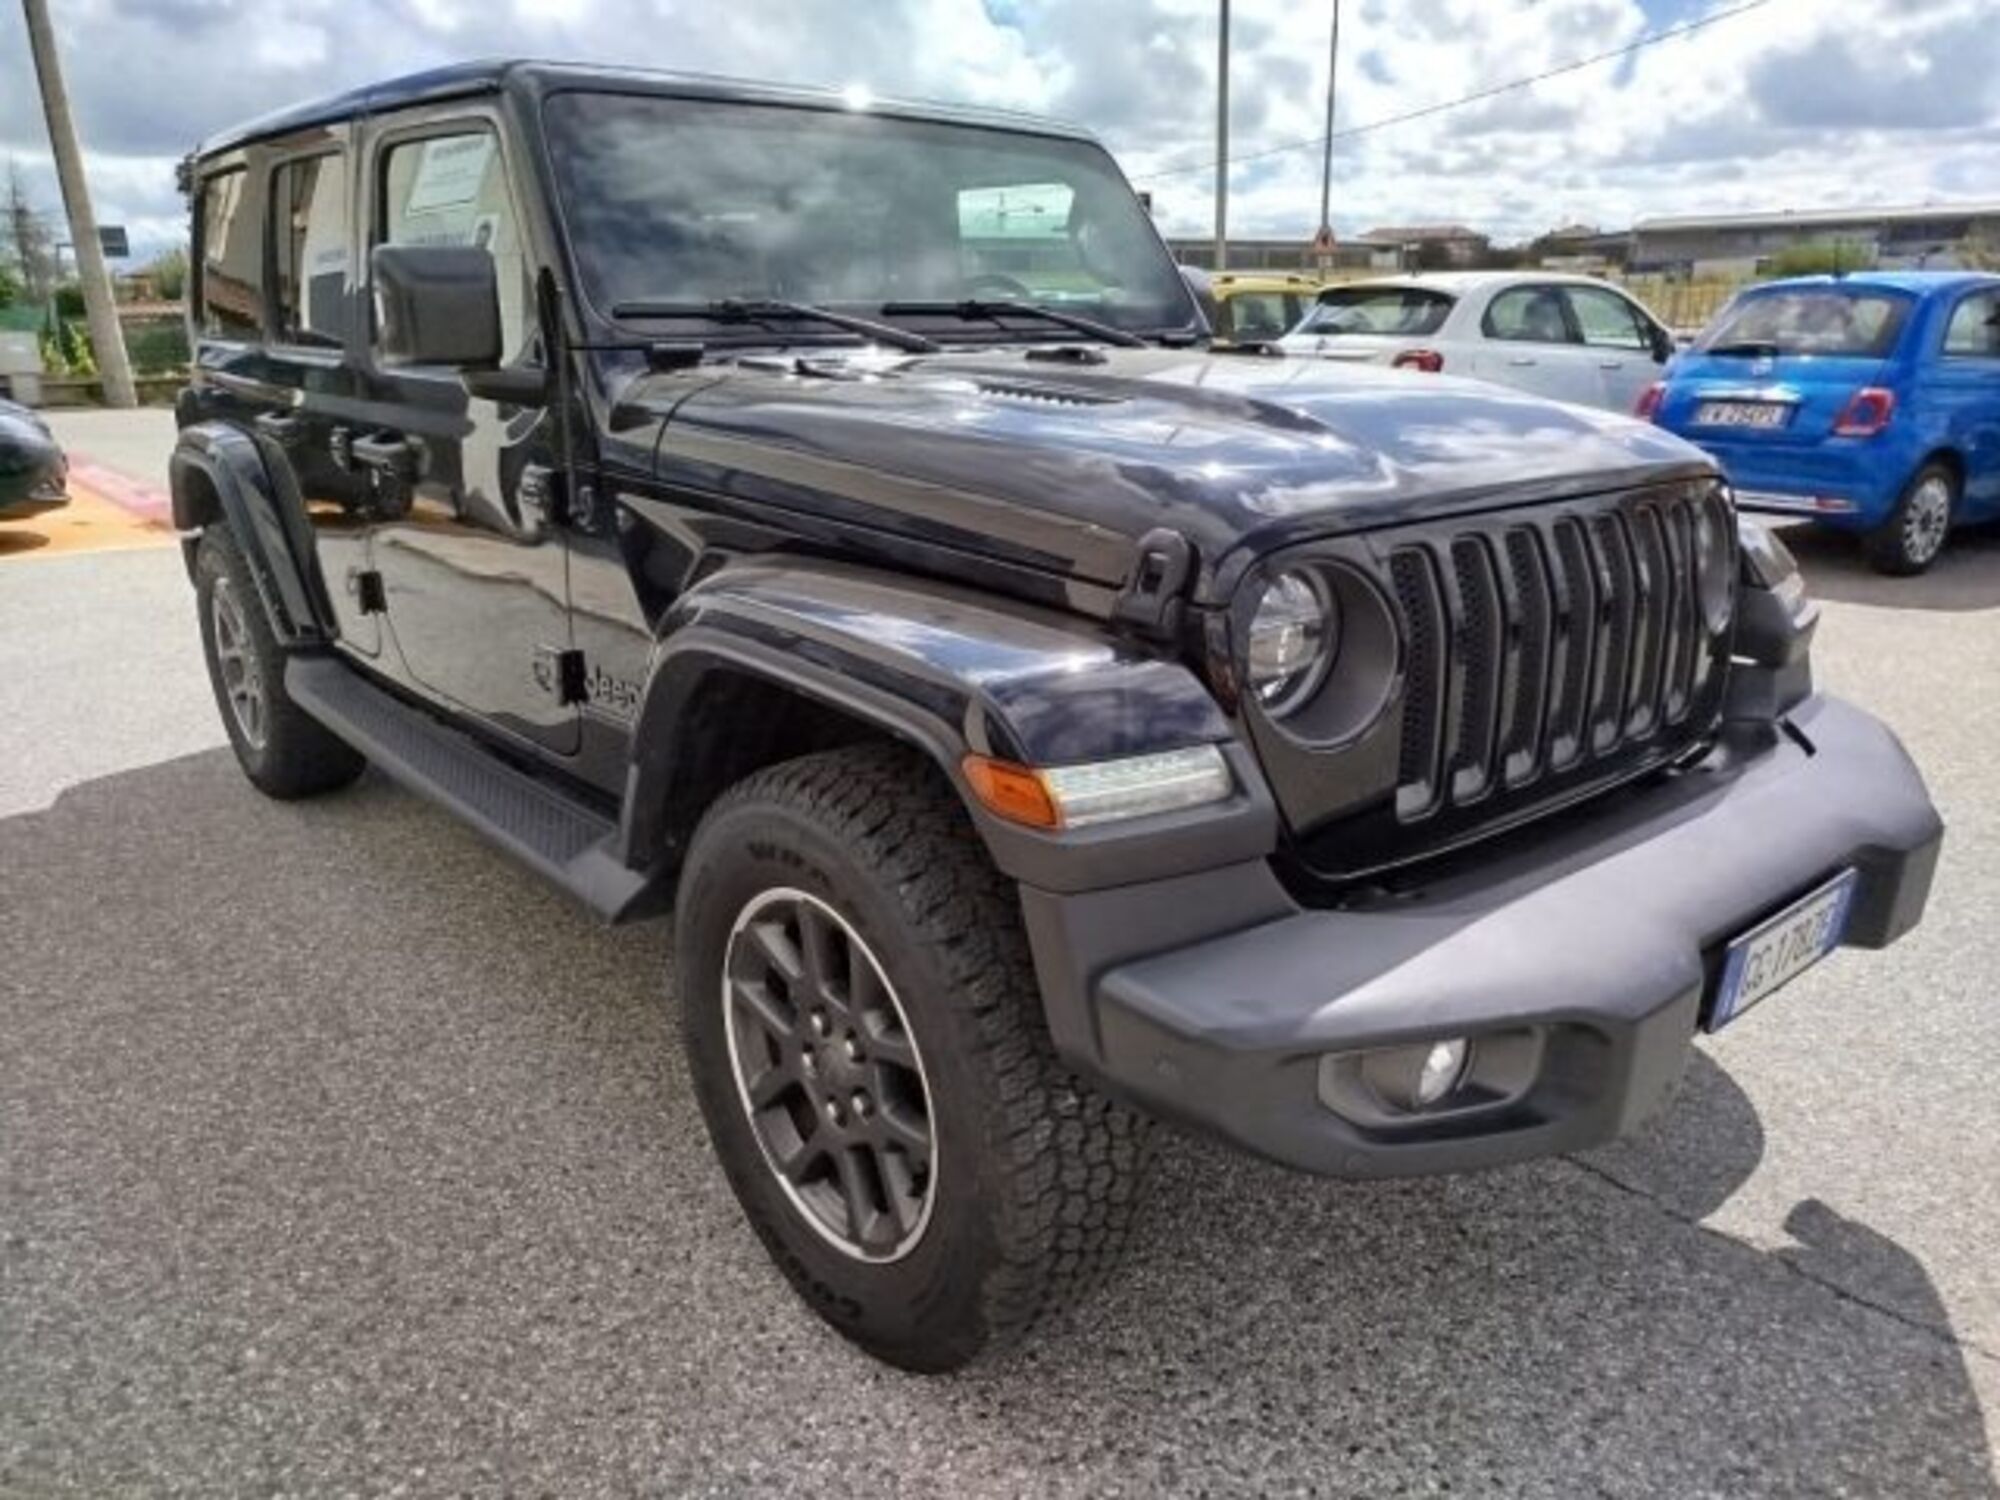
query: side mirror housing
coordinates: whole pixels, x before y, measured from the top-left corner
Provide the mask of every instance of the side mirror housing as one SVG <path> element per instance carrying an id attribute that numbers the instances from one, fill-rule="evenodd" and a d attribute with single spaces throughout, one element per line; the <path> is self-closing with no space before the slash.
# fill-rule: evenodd
<path id="1" fill-rule="evenodd" d="M 1675 336 L 1661 325 L 1654 325 L 1652 332 L 1652 351 L 1655 362 L 1664 365 L 1675 355 L 1677 346 Z"/>
<path id="2" fill-rule="evenodd" d="M 402 245 L 377 245 L 370 255 L 379 347 L 386 362 L 393 365 L 438 365 L 467 370 L 494 369 L 502 357 L 497 277 L 493 257 L 487 249 L 471 246 Z"/>

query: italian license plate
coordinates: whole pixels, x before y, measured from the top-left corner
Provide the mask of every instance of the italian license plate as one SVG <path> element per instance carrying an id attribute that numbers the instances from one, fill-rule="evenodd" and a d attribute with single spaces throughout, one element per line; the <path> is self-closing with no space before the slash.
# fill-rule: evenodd
<path id="1" fill-rule="evenodd" d="M 1783 402 L 1706 401 L 1698 405 L 1695 415 L 1696 425 L 1726 427 L 1775 428 L 1786 425 L 1792 413 L 1792 406 Z"/>
<path id="2" fill-rule="evenodd" d="M 1846 926 L 1858 875 L 1849 869 L 1729 945 L 1707 1029 L 1716 1031 L 1840 946 Z"/>

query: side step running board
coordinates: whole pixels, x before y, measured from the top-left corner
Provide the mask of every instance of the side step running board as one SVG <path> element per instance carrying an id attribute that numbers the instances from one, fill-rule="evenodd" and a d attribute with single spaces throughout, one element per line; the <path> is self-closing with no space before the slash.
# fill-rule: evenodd
<path id="1" fill-rule="evenodd" d="M 653 879 L 622 864 L 615 851 L 617 823 L 555 787 L 507 764 L 470 735 L 452 728 L 380 688 L 333 657 L 294 655 L 286 662 L 285 689 L 295 702 L 389 776 L 461 817 L 483 835 L 549 879 L 611 923 L 653 914 L 665 905 Z"/>

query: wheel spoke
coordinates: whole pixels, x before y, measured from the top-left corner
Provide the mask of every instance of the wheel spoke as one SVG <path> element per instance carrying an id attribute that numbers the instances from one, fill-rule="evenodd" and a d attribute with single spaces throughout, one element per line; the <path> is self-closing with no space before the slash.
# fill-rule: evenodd
<path id="1" fill-rule="evenodd" d="M 736 979 L 731 982 L 731 993 L 737 1007 L 748 1014 L 771 1036 L 782 1042 L 792 1040 L 797 1034 L 796 1016 L 773 997 L 765 984 L 756 980 Z"/>
<path id="2" fill-rule="evenodd" d="M 884 1141 L 898 1148 L 919 1164 L 928 1165 L 931 1151 L 931 1138 L 928 1121 L 906 1106 L 898 1105 L 882 1109 L 878 1116 L 880 1133 Z"/>
<path id="3" fill-rule="evenodd" d="M 918 1071 L 917 1055 L 908 1035 L 899 1027 L 892 1029 L 882 1026 L 879 1014 L 864 1019 L 863 1029 L 869 1055 L 875 1061 L 912 1074 Z"/>
<path id="4" fill-rule="evenodd" d="M 851 967 L 851 956 L 845 931 L 830 921 L 825 913 L 816 907 L 800 906 L 798 916 L 800 951 L 804 968 L 804 982 L 815 999 L 824 1003 L 837 1014 L 846 1015 L 850 1004 L 847 980 Z"/>
<path id="5" fill-rule="evenodd" d="M 800 1081 L 793 1070 L 781 1063 L 772 1065 L 747 1084 L 747 1093 L 751 1106 L 758 1110 L 769 1108 L 793 1089 L 800 1086 Z"/>
<path id="6" fill-rule="evenodd" d="M 889 1230 L 889 1238 L 894 1239 L 894 1224 L 885 1220 L 872 1156 L 861 1147 L 847 1147 L 836 1152 L 836 1166 L 843 1201 L 847 1209 L 849 1233 L 861 1246 L 871 1247 L 881 1243 Z"/>
<path id="7" fill-rule="evenodd" d="M 925 1195 L 912 1163 L 900 1153 L 891 1151 L 876 1154 L 876 1165 L 885 1190 L 885 1194 L 899 1234 L 906 1234 L 920 1222 Z"/>
<path id="8" fill-rule="evenodd" d="M 806 967 L 802 956 L 780 922 L 757 922 L 748 931 L 755 951 L 768 965 L 776 970 L 788 985 L 797 987 L 806 981 Z"/>

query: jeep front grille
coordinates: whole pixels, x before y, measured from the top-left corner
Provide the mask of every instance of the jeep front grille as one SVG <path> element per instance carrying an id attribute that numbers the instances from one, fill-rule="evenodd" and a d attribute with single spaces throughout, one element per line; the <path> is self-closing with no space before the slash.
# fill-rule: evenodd
<path id="1" fill-rule="evenodd" d="M 1519 819 L 1676 757 L 1713 733 L 1728 666 L 1728 631 L 1710 632 L 1699 603 L 1695 535 L 1700 508 L 1709 506 L 1734 568 L 1734 525 L 1726 501 L 1705 484 L 1683 484 L 1376 533 L 1365 549 L 1341 548 L 1349 564 L 1367 567 L 1400 616 L 1401 694 L 1381 732 L 1396 731 L 1393 793 L 1378 802 L 1326 806 L 1323 817 L 1292 818 L 1311 827 L 1303 850 L 1314 867 L 1341 874 L 1393 864 Z M 1329 762 L 1360 748 L 1333 745 Z"/>

